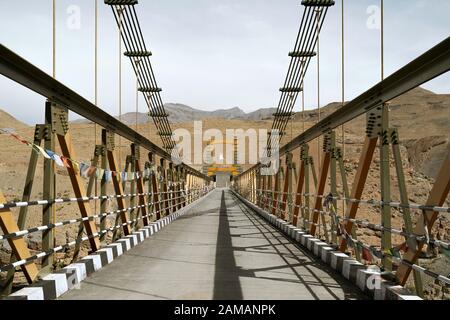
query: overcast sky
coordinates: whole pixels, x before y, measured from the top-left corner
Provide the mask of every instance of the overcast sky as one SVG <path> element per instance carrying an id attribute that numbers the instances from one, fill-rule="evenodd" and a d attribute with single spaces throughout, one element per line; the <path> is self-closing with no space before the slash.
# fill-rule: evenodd
<path id="1" fill-rule="evenodd" d="M 288 51 L 292 51 L 299 26 L 303 8 L 298 0 L 140 0 L 137 8 L 147 45 L 153 53 L 152 61 L 159 86 L 163 88 L 162 97 L 164 102 L 181 103 L 205 110 L 239 107 L 248 112 L 264 107 L 276 107 L 279 97 L 278 89 L 282 86 L 289 63 Z M 386 76 L 449 36 L 450 0 L 385 0 L 385 48 Z M 57 0 L 57 79 L 90 100 L 94 97 L 94 0 Z M 17 0 L 13 1 L 0 1 L 0 42 L 50 74 L 52 65 L 51 0 Z M 371 16 L 367 9 L 374 5 L 379 5 L 380 0 L 345 0 L 346 45 L 346 100 L 352 99 L 380 80 L 380 31 L 366 26 Z M 111 9 L 99 0 L 100 37 L 99 44 L 99 106 L 113 114 L 118 114 L 118 36 Z M 341 99 L 341 39 L 341 0 L 337 0 L 335 6 L 330 9 L 321 36 L 321 105 Z M 29 124 L 43 121 L 44 99 L 0 76 L 0 107 Z M 123 112 L 134 111 L 135 106 L 134 79 L 129 60 L 123 59 Z M 308 109 L 317 105 L 316 69 L 315 60 L 310 67 L 305 85 L 306 102 Z M 448 74 L 428 83 L 425 87 L 439 93 L 450 93 L 450 78 Z M 80 29 L 70 29 L 67 24 L 73 16 L 66 11 L 75 5 L 81 9 Z M 144 103 L 140 101 L 141 111 L 145 111 Z"/>

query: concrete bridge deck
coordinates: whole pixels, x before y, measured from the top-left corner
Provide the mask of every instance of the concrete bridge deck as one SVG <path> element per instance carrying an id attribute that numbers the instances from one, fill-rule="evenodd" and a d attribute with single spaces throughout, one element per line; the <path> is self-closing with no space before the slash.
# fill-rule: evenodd
<path id="1" fill-rule="evenodd" d="M 72 290 L 60 298 L 64 300 L 87 299 L 123 300 L 132 299 L 216 299 L 221 300 L 260 299 L 274 300 L 283 299 L 335 300 L 340 299 L 363 299 L 367 298 L 352 284 L 329 267 L 311 256 L 292 242 L 245 206 L 228 189 L 217 189 L 201 200 L 197 206 L 158 233 L 85 280 L 79 289 Z"/>

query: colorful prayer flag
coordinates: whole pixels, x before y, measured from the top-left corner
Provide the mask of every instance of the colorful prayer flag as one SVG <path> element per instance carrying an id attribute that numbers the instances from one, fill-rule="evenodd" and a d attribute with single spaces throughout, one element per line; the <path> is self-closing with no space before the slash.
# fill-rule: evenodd
<path id="1" fill-rule="evenodd" d="M 58 166 L 63 167 L 65 166 L 60 156 L 56 154 L 52 157 L 52 158 Z"/>
<path id="2" fill-rule="evenodd" d="M 401 258 L 400 253 L 397 249 L 397 248 L 393 247 L 395 248 L 392 248 L 385 250 L 385 253 L 390 256 L 394 257 Z"/>
<path id="3" fill-rule="evenodd" d="M 373 258 L 370 250 L 364 247 L 363 246 L 362 254 L 362 258 L 367 261 L 372 262 Z"/>
<path id="4" fill-rule="evenodd" d="M 45 157 L 43 158 L 50 159 L 52 158 L 47 154 L 43 148 L 37 145 L 36 146 L 41 154 Z"/>
<path id="5" fill-rule="evenodd" d="M 64 167 L 69 168 L 70 168 L 69 159 L 63 156 L 60 157 L 62 162 L 64 166 Z"/>
<path id="6" fill-rule="evenodd" d="M 101 180 L 105 171 L 104 169 L 97 169 L 96 174 L 96 178 L 100 180 L 100 178 Z"/>
<path id="7" fill-rule="evenodd" d="M 55 154 L 53 151 L 49 150 L 46 149 L 45 151 L 56 164 L 57 165 L 61 167 L 65 166 L 64 165 L 59 155 Z"/>
<path id="8" fill-rule="evenodd" d="M 90 166 L 84 163 L 80 163 L 80 173 L 82 177 L 87 178 L 88 176 L 88 171 L 90 167 Z"/>
<path id="9" fill-rule="evenodd" d="M 10 133 L 10 135 L 14 137 L 16 139 L 22 143 L 27 144 L 28 144 L 30 143 L 18 135 L 13 133 Z"/>
<path id="10" fill-rule="evenodd" d="M 55 154 L 53 151 L 46 149 L 45 150 L 45 151 L 52 159 Z"/>
<path id="11" fill-rule="evenodd" d="M 112 176 L 112 172 L 110 171 L 105 171 L 105 175 L 104 178 L 105 176 L 105 181 L 108 182 L 111 180 Z"/>
<path id="12" fill-rule="evenodd" d="M 89 177 L 93 176 L 96 172 L 97 168 L 93 166 L 90 166 L 87 173 L 88 177 Z"/>
<path id="13" fill-rule="evenodd" d="M 396 248 L 397 250 L 405 252 L 408 250 L 408 246 L 406 242 L 403 243 Z"/>
<path id="14" fill-rule="evenodd" d="M 380 251 L 375 249 L 371 251 L 373 256 L 374 256 L 379 259 L 382 259 L 383 257 L 383 253 Z"/>
<path id="15" fill-rule="evenodd" d="M 346 230 L 344 225 L 342 224 L 344 223 L 339 223 L 338 226 L 338 231 L 339 235 L 338 233 L 339 237 L 340 235 L 344 235 L 346 234 Z"/>
<path id="16" fill-rule="evenodd" d="M 70 160 L 72 164 L 72 167 L 75 173 L 75 174 L 79 174 L 80 172 L 80 166 L 78 162 L 73 160 Z"/>
<path id="17" fill-rule="evenodd" d="M 350 249 L 353 249 L 355 247 L 354 244 L 354 240 L 350 237 L 349 238 L 348 236 L 347 241 L 348 239 L 347 244 Z"/>

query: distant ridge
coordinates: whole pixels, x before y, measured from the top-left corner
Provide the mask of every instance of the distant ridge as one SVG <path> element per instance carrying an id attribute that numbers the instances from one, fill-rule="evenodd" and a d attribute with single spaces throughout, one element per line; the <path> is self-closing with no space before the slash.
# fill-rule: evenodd
<path id="1" fill-rule="evenodd" d="M 17 130 L 29 127 L 28 125 L 18 120 L 11 115 L 0 108 L 0 128 L 3 129 L 12 129 Z"/>
<path id="2" fill-rule="evenodd" d="M 221 109 L 214 111 L 205 111 L 193 108 L 184 104 L 172 103 L 168 103 L 164 105 L 169 116 L 169 121 L 174 123 L 189 122 L 196 120 L 214 119 L 237 120 L 247 120 L 256 121 L 273 119 L 273 115 L 277 109 L 275 108 L 264 108 L 248 113 L 237 107 L 229 109 Z M 446 94 L 436 94 L 428 90 L 419 87 L 391 101 L 391 109 L 396 110 L 401 106 L 405 106 L 405 117 L 419 112 L 420 109 L 425 110 L 430 107 L 433 111 L 439 110 L 447 114 L 450 100 L 450 95 Z M 307 121 L 316 122 L 318 118 L 318 113 L 317 109 L 300 112 L 295 112 L 294 121 Z M 321 118 L 325 117 L 338 110 L 343 105 L 339 102 L 333 102 L 326 105 L 321 108 Z M 136 123 L 136 112 L 122 114 L 122 121 L 128 125 L 132 125 Z M 146 124 L 149 120 L 148 113 L 137 113 L 138 124 Z M 431 113 L 426 116 L 433 117 L 437 117 L 436 121 L 448 122 L 447 118 L 438 113 Z M 86 120 L 76 120 L 72 123 L 90 123 Z M 396 118 L 395 113 L 392 117 Z"/>
<path id="3" fill-rule="evenodd" d="M 272 118 L 272 114 L 276 112 L 276 108 L 263 108 L 250 113 L 245 113 L 244 111 L 237 107 L 229 109 L 221 109 L 213 111 L 202 111 L 183 104 L 168 103 L 164 106 L 169 116 L 169 120 L 174 123 L 187 122 L 196 120 L 213 119 L 211 118 L 232 120 L 236 119 L 243 120 L 263 120 Z M 122 115 L 122 122 L 129 125 L 136 123 L 136 112 L 131 112 Z M 138 124 L 146 124 L 149 120 L 147 113 L 137 113 L 137 120 Z M 86 120 L 76 120 L 72 123 L 90 123 Z"/>

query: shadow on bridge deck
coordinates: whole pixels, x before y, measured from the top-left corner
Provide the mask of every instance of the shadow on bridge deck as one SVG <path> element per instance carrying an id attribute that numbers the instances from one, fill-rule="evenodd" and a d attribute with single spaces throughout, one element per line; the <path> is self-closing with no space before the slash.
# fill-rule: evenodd
<path id="1" fill-rule="evenodd" d="M 79 290 L 73 290 L 62 297 L 62 299 L 184 299 L 188 300 L 203 299 L 233 300 L 246 299 L 265 299 L 269 300 L 286 299 L 334 300 L 339 299 L 366 299 L 364 295 L 348 281 L 298 247 L 241 203 L 226 189 L 218 189 L 211 193 L 189 212 L 164 229 L 90 277 L 83 282 Z"/>

